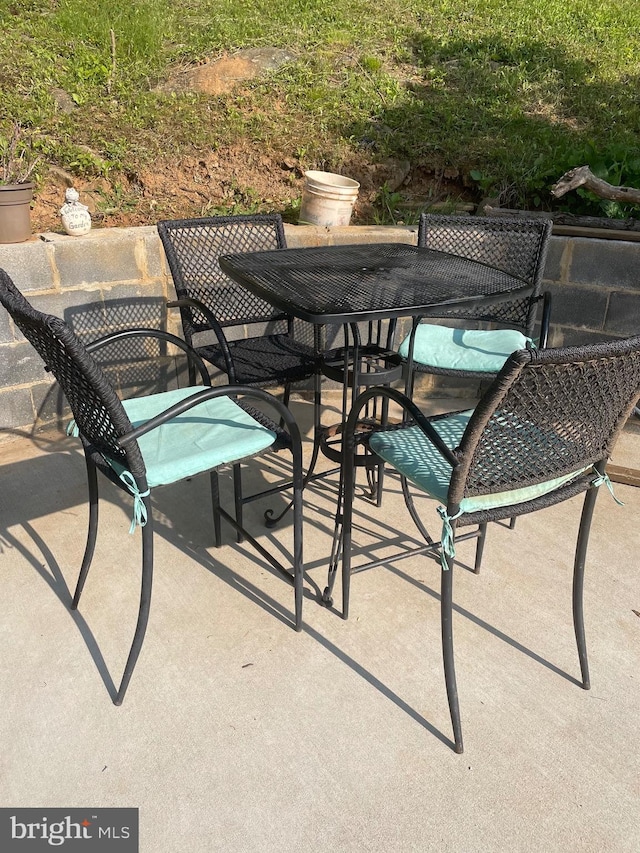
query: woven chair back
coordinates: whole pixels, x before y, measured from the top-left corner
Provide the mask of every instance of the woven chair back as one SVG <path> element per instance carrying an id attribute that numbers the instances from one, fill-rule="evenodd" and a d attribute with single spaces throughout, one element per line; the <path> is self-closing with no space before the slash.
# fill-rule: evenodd
<path id="1" fill-rule="evenodd" d="M 640 397 L 640 336 L 628 339 L 582 347 L 518 351 L 511 356 L 476 408 L 457 451 L 461 462 L 452 475 L 449 497 L 451 503 L 458 503 L 464 498 L 521 488 L 554 479 L 608 459 L 619 433 Z"/>
<path id="2" fill-rule="evenodd" d="M 284 314 L 232 280 L 222 272 L 218 262 L 220 255 L 286 248 L 283 223 L 280 215 L 213 217 L 187 220 L 161 221 L 157 226 L 165 251 L 178 298 L 190 298 L 198 300 L 213 312 L 221 327 L 266 322 L 286 318 Z M 202 313 L 192 308 L 182 308 L 181 312 L 185 338 L 191 344 L 193 334 L 210 329 L 208 321 Z"/>
<path id="3" fill-rule="evenodd" d="M 42 358 L 46 370 L 51 372 L 60 385 L 71 408 L 75 422 L 84 441 L 102 454 L 120 462 L 136 476 L 142 476 L 146 473 L 137 442 L 128 443 L 126 450 L 119 446 L 118 438 L 133 428 L 118 397 L 96 361 L 69 327 L 62 319 L 38 311 L 24 297 L 4 271 L 0 269 L 0 302 L 12 317 L 16 325 Z"/>
<path id="4" fill-rule="evenodd" d="M 489 321 L 519 329 L 528 335 L 532 336 L 536 310 L 536 298 L 540 293 L 544 268 L 552 226 L 549 219 L 521 219 L 514 217 L 469 217 L 422 214 L 419 225 L 418 245 L 479 261 L 518 277 L 532 285 L 531 296 L 505 301 L 485 308 L 453 309 L 438 316 L 445 317 Z"/>

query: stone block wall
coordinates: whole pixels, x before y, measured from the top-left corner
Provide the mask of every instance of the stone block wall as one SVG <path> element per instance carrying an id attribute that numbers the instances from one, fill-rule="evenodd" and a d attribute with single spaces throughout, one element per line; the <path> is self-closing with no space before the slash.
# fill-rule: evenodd
<path id="1" fill-rule="evenodd" d="M 22 244 L 0 245 L 0 265 L 32 304 L 38 309 L 64 318 L 73 323 L 83 338 L 89 340 L 119 325 L 132 325 L 138 322 L 125 319 L 131 304 L 155 306 L 152 317 L 148 311 L 149 325 L 160 320 L 166 326 L 166 302 L 169 292 L 164 257 L 155 227 L 131 229 L 104 229 L 79 238 L 46 234 Z M 38 424 L 50 421 L 60 409 L 58 395 L 52 393 L 52 380 L 43 369 L 42 361 L 12 322 L 4 310 L 0 308 L 0 438 L 31 431 Z"/>
<path id="2" fill-rule="evenodd" d="M 166 310 L 165 302 L 173 296 L 173 287 L 155 226 L 137 228 L 95 230 L 80 238 L 48 233 L 21 244 L 0 245 L 0 264 L 37 309 L 66 318 L 87 341 L 114 328 L 131 325 L 148 325 L 180 334 L 179 312 Z M 553 236 L 545 272 L 545 284 L 553 295 L 551 344 L 558 346 L 640 334 L 640 243 L 580 237 Z M 61 415 L 61 403 L 39 358 L 0 308 L 0 441 L 29 432 Z M 287 243 L 292 247 L 353 242 L 416 242 L 416 227 L 366 227 L 329 228 L 286 226 Z"/>
<path id="3" fill-rule="evenodd" d="M 552 292 L 552 328 L 550 344 L 556 346 L 580 344 L 640 334 L 640 242 L 579 237 L 563 237 L 553 236 L 545 270 L 545 286 Z"/>

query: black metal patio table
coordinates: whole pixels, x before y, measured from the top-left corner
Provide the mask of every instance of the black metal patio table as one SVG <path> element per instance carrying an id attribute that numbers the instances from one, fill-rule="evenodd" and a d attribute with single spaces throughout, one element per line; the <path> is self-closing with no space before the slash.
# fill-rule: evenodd
<path id="1" fill-rule="evenodd" d="M 357 324 L 412 316 L 414 320 L 438 313 L 444 306 L 481 305 L 503 300 L 507 294 L 520 293 L 524 296 L 532 289 L 529 283 L 485 264 L 455 255 L 402 243 L 379 243 L 375 244 L 353 244 L 265 251 L 221 256 L 221 269 L 235 281 L 284 312 L 316 326 L 343 325 L 345 332 L 345 348 L 329 360 L 319 351 L 316 375 L 316 446 L 320 439 L 320 378 L 322 374 L 350 385 L 354 400 L 361 385 L 382 384 L 393 381 L 401 375 L 400 357 L 388 347 L 361 342 Z M 339 461 L 339 454 L 332 453 L 330 444 L 323 447 L 330 458 Z M 366 358 L 374 351 L 374 358 Z"/>
<path id="2" fill-rule="evenodd" d="M 378 359 L 367 359 L 366 369 L 362 369 L 361 352 L 368 355 L 373 347 L 361 344 L 357 324 L 411 316 L 415 319 L 435 314 L 445 306 L 490 304 L 516 292 L 525 296 L 532 288 L 527 282 L 485 264 L 459 256 L 402 243 L 378 243 L 374 244 L 353 244 L 265 251 L 221 256 L 221 269 L 234 280 L 284 312 L 316 326 L 343 325 L 346 345 L 350 330 L 352 343 L 344 348 L 345 359 L 343 370 L 340 357 L 335 356 L 330 364 L 319 351 L 316 380 L 314 456 L 310 468 L 314 466 L 321 437 L 325 434 L 319 420 L 321 375 L 342 379 L 351 387 L 354 400 L 362 384 L 380 384 L 393 381 L 401 374 L 398 355 L 378 346 Z M 331 443 L 322 446 L 329 457 L 337 461 L 340 453 L 331 452 Z"/>
<path id="3" fill-rule="evenodd" d="M 363 384 L 391 382 L 401 374 L 398 359 L 382 348 L 382 369 L 371 369 L 371 361 L 363 371 L 358 352 L 368 353 L 367 344 L 361 347 L 357 323 L 413 317 L 415 322 L 448 306 L 491 304 L 517 292 L 525 296 L 532 290 L 529 283 L 483 263 L 458 256 L 402 243 L 378 243 L 374 244 L 354 244 L 275 250 L 221 256 L 219 260 L 222 270 L 235 281 L 284 312 L 316 326 L 342 325 L 345 330 L 345 369 L 341 374 L 344 379 L 344 402 L 348 384 L 354 399 Z M 323 362 L 322 353 L 318 352 L 314 400 L 314 449 L 306 480 L 316 478 L 313 472 L 320 446 L 329 458 L 339 461 L 341 453 L 322 440 L 328 432 L 321 424 L 321 375 L 335 376 Z M 331 562 L 339 558 L 335 542 Z M 350 329 L 353 340 L 351 347 L 346 346 Z"/>

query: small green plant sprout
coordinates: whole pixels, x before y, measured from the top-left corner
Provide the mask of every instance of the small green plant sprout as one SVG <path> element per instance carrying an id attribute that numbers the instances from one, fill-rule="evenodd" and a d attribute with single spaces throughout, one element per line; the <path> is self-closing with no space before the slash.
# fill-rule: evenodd
<path id="1" fill-rule="evenodd" d="M 375 215 L 376 224 L 385 225 L 396 225 L 401 215 L 398 208 L 402 201 L 402 194 L 391 190 L 387 182 L 385 182 L 379 191 L 375 201 L 378 211 Z"/>
<path id="2" fill-rule="evenodd" d="M 2 171 L 0 178 L 0 184 L 7 185 L 26 183 L 34 173 L 38 164 L 42 159 L 42 155 L 35 155 L 32 148 L 30 141 L 24 139 L 22 129 L 18 123 L 14 123 L 11 135 L 7 137 L 0 135 L 0 167 Z"/>
<path id="3" fill-rule="evenodd" d="M 469 173 L 469 177 L 476 183 L 481 191 L 485 194 L 493 189 L 495 184 L 495 179 L 491 176 L 473 168 Z"/>

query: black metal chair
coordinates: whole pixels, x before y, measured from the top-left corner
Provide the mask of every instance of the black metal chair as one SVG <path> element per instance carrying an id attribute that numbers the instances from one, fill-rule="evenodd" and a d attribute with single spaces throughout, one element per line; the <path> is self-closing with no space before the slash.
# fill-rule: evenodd
<path id="1" fill-rule="evenodd" d="M 220 543 L 220 521 L 222 517 L 243 534 L 265 559 L 294 586 L 295 628 L 301 630 L 303 582 L 302 541 L 302 454 L 299 430 L 288 408 L 266 391 L 244 385 L 211 387 L 207 369 L 202 361 L 183 340 L 160 330 L 144 329 L 115 332 L 85 347 L 62 319 L 42 313 L 29 304 L 4 271 L 0 269 L 0 300 L 26 338 L 30 341 L 61 386 L 73 413 L 72 431 L 80 437 L 84 449 L 89 487 L 89 526 L 87 543 L 71 608 L 76 609 L 93 556 L 98 528 L 98 469 L 117 486 L 133 496 L 134 512 L 131 533 L 138 524 L 142 527 L 142 564 L 141 595 L 136 628 L 121 683 L 113 702 L 121 705 L 141 649 L 149 615 L 153 564 L 153 517 L 150 489 L 210 471 L 216 546 Z M 249 534 L 236 519 L 220 506 L 216 469 L 262 453 L 274 447 L 277 442 L 286 443 L 293 456 L 293 567 L 286 567 Z M 121 401 L 91 352 L 127 339 L 150 336 L 159 338 L 184 350 L 199 372 L 206 388 L 190 386 Z M 240 404 L 248 397 L 270 406 L 287 429 L 276 425 L 259 412 L 253 414 Z"/>
<path id="2" fill-rule="evenodd" d="M 415 372 L 457 377 L 493 378 L 501 368 L 511 352 L 532 345 L 539 305 L 543 304 L 540 331 L 537 346 L 542 349 L 547 345 L 550 317 L 551 298 L 549 293 L 541 294 L 542 278 L 552 226 L 549 219 L 522 219 L 515 217 L 469 217 L 421 214 L 417 245 L 480 261 L 531 283 L 531 294 L 484 307 L 453 308 L 435 315 L 443 319 L 461 321 L 461 328 L 427 322 L 415 317 L 411 333 L 401 343 L 398 350 L 407 363 L 407 392 L 411 395 Z M 490 324 L 498 328 L 476 328 L 482 324 Z"/>
<path id="3" fill-rule="evenodd" d="M 206 361 L 227 374 L 230 383 L 261 386 L 284 385 L 284 404 L 288 405 L 291 383 L 311 377 L 315 369 L 315 358 L 312 338 L 306 342 L 295 337 L 293 319 L 231 280 L 220 268 L 218 261 L 219 255 L 287 248 L 283 224 L 280 215 L 213 217 L 187 220 L 160 221 L 157 225 L 176 290 L 177 300 L 169 303 L 169 307 L 179 307 L 185 340 Z M 225 331 L 235 327 L 257 327 L 258 331 L 247 337 L 229 339 Z M 207 334 L 216 339 L 201 344 L 197 338 Z M 297 325 L 295 332 L 303 332 Z"/>
<path id="4" fill-rule="evenodd" d="M 292 383 L 311 377 L 315 373 L 316 355 L 313 328 L 294 319 L 233 281 L 221 270 L 218 259 L 225 254 L 284 249 L 286 242 L 281 215 L 274 214 L 211 217 L 185 220 L 160 221 L 157 225 L 175 287 L 177 299 L 168 303 L 168 307 L 179 307 L 185 340 L 202 359 L 227 374 L 229 383 L 260 387 L 283 386 L 283 404 L 288 407 Z M 241 524 L 244 504 L 290 487 L 289 480 L 268 489 L 246 496 L 243 491 L 240 465 L 234 467 L 236 516 Z M 265 513 L 266 524 L 273 526 L 284 516 L 285 510 L 275 515 L 269 508 Z M 195 372 L 190 368 L 190 382 L 195 382 Z M 233 328 L 241 336 L 231 339 Z"/>
<path id="5" fill-rule="evenodd" d="M 457 528 L 470 525 L 479 527 L 457 539 L 478 538 L 476 564 L 480 562 L 487 523 L 529 513 L 586 492 L 575 555 L 573 586 L 573 617 L 584 689 L 590 688 L 582 604 L 583 574 L 591 521 L 599 484 L 608 481 L 604 469 L 620 431 L 640 397 L 640 336 L 631 339 L 580 347 L 540 350 L 521 350 L 513 353 L 474 410 L 427 419 L 407 396 L 392 388 L 368 389 L 359 396 L 349 416 L 344 439 L 344 528 L 342 576 L 343 616 L 348 617 L 351 573 L 419 553 L 441 554 L 441 616 L 445 679 L 457 753 L 463 746 L 454 664 L 452 625 L 452 585 Z M 369 439 L 370 450 L 401 474 L 406 506 L 427 544 L 351 569 L 353 503 L 355 482 L 354 437 L 361 411 L 375 395 L 399 403 L 410 420 L 399 428 L 376 431 Z M 409 483 L 440 502 L 438 510 L 442 520 L 442 539 L 436 543 L 425 528 L 409 490 Z M 335 569 L 324 598 L 330 602 Z"/>

